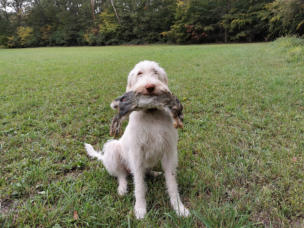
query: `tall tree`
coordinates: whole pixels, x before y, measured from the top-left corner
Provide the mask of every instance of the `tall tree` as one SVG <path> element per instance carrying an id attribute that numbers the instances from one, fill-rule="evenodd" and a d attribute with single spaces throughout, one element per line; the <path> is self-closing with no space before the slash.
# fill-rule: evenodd
<path id="1" fill-rule="evenodd" d="M 290 0 L 286 1 L 282 0 L 275 0 L 267 5 L 266 8 L 268 9 L 269 19 L 269 36 L 272 38 L 279 36 L 285 35 L 292 34 L 304 35 L 304 0 Z"/>
<path id="2" fill-rule="evenodd" d="M 271 40 L 282 35 L 294 34 L 299 35 L 304 35 L 304 0 L 177 0 L 52 0 L 0 0 L 0 44 L 12 47 L 62 45 L 105 45 L 127 43 L 148 43 L 163 42 L 186 43 L 227 42 L 246 42 Z"/>
<path id="3" fill-rule="evenodd" d="M 119 24 L 121 24 L 120 19 L 115 6 L 114 1 L 115 0 L 110 0 L 112 7 L 116 17 Z"/>

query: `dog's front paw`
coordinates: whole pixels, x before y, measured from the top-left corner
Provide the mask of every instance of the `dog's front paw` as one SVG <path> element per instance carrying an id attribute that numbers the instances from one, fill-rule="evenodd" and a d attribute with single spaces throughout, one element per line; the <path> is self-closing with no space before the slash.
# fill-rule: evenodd
<path id="1" fill-rule="evenodd" d="M 137 219 L 143 219 L 146 213 L 146 208 L 136 208 L 135 206 L 134 211 L 135 215 Z"/>
<path id="2" fill-rule="evenodd" d="M 182 207 L 178 209 L 177 208 L 176 212 L 178 216 L 187 217 L 191 214 L 190 213 L 188 209 L 184 207 Z"/>

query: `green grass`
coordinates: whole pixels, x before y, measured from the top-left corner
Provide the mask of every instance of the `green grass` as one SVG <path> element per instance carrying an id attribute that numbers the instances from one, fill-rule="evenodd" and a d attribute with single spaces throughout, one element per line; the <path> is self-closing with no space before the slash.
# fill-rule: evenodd
<path id="1" fill-rule="evenodd" d="M 0 223 L 5 227 L 13 226 L 44 227 L 101 227 L 243 227 L 266 226 L 279 227 L 304 225 L 304 114 L 304 64 L 300 61 L 287 61 L 281 48 L 270 43 L 254 44 L 182 46 L 87 47 L 16 49 L 0 49 L 0 192 L 1 208 Z M 178 181 L 182 199 L 193 214 L 190 218 L 178 218 L 170 206 L 163 177 L 147 178 L 147 190 L 148 214 L 144 220 L 138 222 L 132 213 L 134 203 L 132 178 L 129 179 L 129 193 L 124 197 L 119 197 L 116 192 L 117 186 L 116 180 L 107 173 L 100 162 L 87 158 L 83 146 L 84 141 L 100 148 L 109 137 L 109 125 L 114 112 L 109 108 L 109 103 L 124 92 L 127 75 L 136 62 L 144 59 L 155 60 L 165 68 L 169 76 L 171 90 L 178 96 L 184 105 L 185 127 L 180 131 Z M 78 215 L 78 219 L 73 218 L 74 210 Z"/>

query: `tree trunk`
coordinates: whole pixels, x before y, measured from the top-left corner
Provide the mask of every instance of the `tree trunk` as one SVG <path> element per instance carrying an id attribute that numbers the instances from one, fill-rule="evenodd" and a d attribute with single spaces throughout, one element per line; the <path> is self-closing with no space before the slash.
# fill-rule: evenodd
<path id="1" fill-rule="evenodd" d="M 7 10 L 8 4 L 7 0 L 3 0 L 1 1 L 0 1 L 2 9 L 4 10 L 5 17 L 8 22 L 9 20 L 9 18 Z"/>
<path id="2" fill-rule="evenodd" d="M 96 19 L 95 16 L 95 0 L 91 0 L 91 5 L 92 17 L 94 23 Z"/>
<path id="3" fill-rule="evenodd" d="M 228 35 L 227 28 L 224 28 L 224 42 L 227 43 L 228 41 Z"/>
<path id="4" fill-rule="evenodd" d="M 228 28 L 226 27 L 223 29 L 225 30 L 224 33 L 224 42 L 227 43 L 228 41 Z M 226 14 L 229 13 L 229 12 L 231 8 L 230 0 L 226 0 L 226 13 L 225 11 Z"/>
<path id="5" fill-rule="evenodd" d="M 117 11 L 115 7 L 114 2 L 113 0 L 110 0 L 111 2 L 112 7 L 115 13 L 118 23 L 121 24 L 120 21 L 120 19 L 118 15 Z"/>

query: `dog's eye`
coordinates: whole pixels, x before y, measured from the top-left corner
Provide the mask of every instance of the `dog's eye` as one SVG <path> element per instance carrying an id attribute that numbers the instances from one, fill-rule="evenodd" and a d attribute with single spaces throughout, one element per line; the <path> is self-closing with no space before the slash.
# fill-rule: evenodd
<path id="1" fill-rule="evenodd" d="M 156 74 L 158 74 L 158 71 L 154 69 L 153 68 L 153 73 Z"/>
<path id="2" fill-rule="evenodd" d="M 139 71 L 137 74 L 137 76 L 140 76 L 144 73 L 140 71 Z"/>

